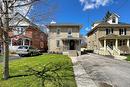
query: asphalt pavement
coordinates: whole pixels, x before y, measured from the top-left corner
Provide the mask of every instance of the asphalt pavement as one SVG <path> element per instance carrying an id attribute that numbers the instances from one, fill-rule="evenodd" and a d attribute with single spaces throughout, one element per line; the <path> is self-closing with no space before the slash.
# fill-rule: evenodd
<path id="1" fill-rule="evenodd" d="M 89 80 L 92 80 L 92 84 L 94 84 L 98 87 L 130 87 L 130 63 L 124 60 L 119 60 L 108 57 L 103 56 L 95 54 L 85 54 L 87 55 L 83 55 L 76 58 L 77 59 L 77 63 L 81 65 L 84 70 L 89 77 L 86 78 L 87 81 L 88 79 L 89 78 Z M 94 86 L 87 86 L 87 85 L 86 83 L 86 87 L 96 87 Z M 81 84 L 80 87 L 82 87 Z M 81 70 L 80 72 L 82 72 Z M 85 87 L 84 85 L 83 87 Z"/>

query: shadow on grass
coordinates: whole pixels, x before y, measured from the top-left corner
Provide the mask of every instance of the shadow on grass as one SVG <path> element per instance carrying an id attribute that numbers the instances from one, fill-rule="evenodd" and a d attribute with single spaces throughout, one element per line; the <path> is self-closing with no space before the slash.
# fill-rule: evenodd
<path id="1" fill-rule="evenodd" d="M 10 76 L 9 78 L 21 77 L 31 76 L 35 74 L 24 74 L 22 75 L 18 75 Z"/>

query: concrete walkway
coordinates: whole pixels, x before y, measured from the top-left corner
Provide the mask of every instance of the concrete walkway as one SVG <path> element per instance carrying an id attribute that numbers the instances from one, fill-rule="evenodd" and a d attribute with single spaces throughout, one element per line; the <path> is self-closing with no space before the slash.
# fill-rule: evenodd
<path id="1" fill-rule="evenodd" d="M 95 83 L 94 82 L 86 72 L 85 70 L 80 63 L 80 61 L 76 60 L 79 58 L 75 57 L 71 57 L 71 58 L 73 65 L 74 72 L 75 76 L 76 84 L 77 82 L 77 87 L 97 87 Z"/>

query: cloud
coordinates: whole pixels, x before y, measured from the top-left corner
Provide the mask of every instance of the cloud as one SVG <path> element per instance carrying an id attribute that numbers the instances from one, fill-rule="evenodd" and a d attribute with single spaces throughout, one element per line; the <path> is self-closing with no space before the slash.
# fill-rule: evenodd
<path id="1" fill-rule="evenodd" d="M 81 5 L 84 5 L 83 11 L 90 9 L 99 8 L 101 6 L 105 6 L 110 3 L 112 3 L 113 0 L 79 0 L 81 3 Z"/>
<path id="2" fill-rule="evenodd" d="M 91 29 L 87 27 L 86 26 L 85 31 L 89 31 Z"/>

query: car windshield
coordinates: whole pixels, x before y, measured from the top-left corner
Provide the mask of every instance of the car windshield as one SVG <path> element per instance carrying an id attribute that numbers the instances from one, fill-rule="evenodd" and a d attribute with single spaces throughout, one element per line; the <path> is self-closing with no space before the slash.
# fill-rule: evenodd
<path id="1" fill-rule="evenodd" d="M 28 49 L 28 46 L 21 46 L 17 49 Z"/>

